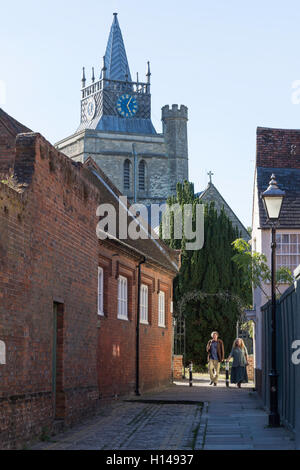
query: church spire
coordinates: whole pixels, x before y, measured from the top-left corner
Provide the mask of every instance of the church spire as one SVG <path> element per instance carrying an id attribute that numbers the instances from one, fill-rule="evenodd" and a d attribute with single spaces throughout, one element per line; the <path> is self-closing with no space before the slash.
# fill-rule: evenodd
<path id="1" fill-rule="evenodd" d="M 126 53 L 121 31 L 117 17 L 117 13 L 114 13 L 114 17 L 110 32 L 105 54 L 106 78 L 113 80 L 132 81 Z"/>

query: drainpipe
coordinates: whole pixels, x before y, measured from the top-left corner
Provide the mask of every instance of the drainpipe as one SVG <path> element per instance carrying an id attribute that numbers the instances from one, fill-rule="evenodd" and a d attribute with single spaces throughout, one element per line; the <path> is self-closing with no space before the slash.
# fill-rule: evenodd
<path id="1" fill-rule="evenodd" d="M 139 384 L 139 372 L 140 344 L 140 298 L 141 276 L 141 265 L 145 263 L 146 259 L 147 258 L 143 257 L 143 260 L 140 261 L 138 265 L 138 277 L 137 290 L 138 288 L 137 297 L 137 314 L 136 335 L 136 387 L 135 394 L 140 397 Z"/>

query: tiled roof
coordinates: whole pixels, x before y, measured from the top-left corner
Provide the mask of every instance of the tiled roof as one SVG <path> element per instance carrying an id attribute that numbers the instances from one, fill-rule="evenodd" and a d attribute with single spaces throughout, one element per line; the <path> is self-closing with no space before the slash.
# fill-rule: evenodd
<path id="1" fill-rule="evenodd" d="M 102 115 L 99 121 L 99 116 L 98 116 L 87 124 L 86 122 L 81 123 L 76 132 L 79 132 L 87 128 L 110 132 L 134 133 L 145 134 L 156 134 L 156 131 L 150 119 L 135 118 L 125 119 L 121 117 L 108 115 Z"/>
<path id="2" fill-rule="evenodd" d="M 280 168 L 258 167 L 256 175 L 259 200 L 259 211 L 260 227 L 270 227 L 266 223 L 266 215 L 260 195 L 267 189 L 272 173 L 276 175 L 276 180 L 280 189 L 285 191 L 286 194 L 284 199 L 281 213 L 278 228 L 300 228 L 300 169 L 290 168 Z"/>
<path id="3" fill-rule="evenodd" d="M 241 232 L 241 237 L 248 241 L 251 237 L 247 230 L 236 215 L 231 208 L 224 199 L 213 183 L 209 183 L 207 187 L 203 192 L 199 193 L 199 199 L 206 203 L 214 202 L 216 209 L 219 213 L 223 206 L 225 212 L 227 216 L 231 221 L 233 226 L 237 228 Z"/>
<path id="4" fill-rule="evenodd" d="M 16 135 L 20 133 L 32 132 L 31 131 L 31 130 L 22 124 L 20 123 L 5 112 L 4 110 L 0 108 L 0 122 L 9 130 L 12 135 Z"/>
<path id="5" fill-rule="evenodd" d="M 300 168 L 300 130 L 296 129 L 279 129 L 258 127 L 257 130 L 256 159 L 256 167 L 281 168 Z"/>
<path id="6" fill-rule="evenodd" d="M 47 146 L 59 155 L 59 158 L 65 159 L 68 163 L 75 167 L 83 167 L 85 175 L 92 183 L 95 187 L 100 189 L 101 203 L 112 204 L 116 211 L 117 217 L 119 213 L 119 196 L 123 196 L 90 156 L 83 165 L 81 163 L 72 161 L 65 155 L 58 151 L 39 134 L 31 132 L 29 129 L 11 117 L 0 108 L 0 120 L 8 127 L 15 131 L 19 143 L 21 139 L 31 142 L 38 138 L 43 139 Z M 127 250 L 131 250 L 140 255 L 144 256 L 148 261 L 160 266 L 174 273 L 179 272 L 179 252 L 168 247 L 162 240 L 150 238 L 151 233 L 154 234 L 147 221 L 141 223 L 141 229 L 149 235 L 148 238 L 133 240 L 129 236 L 126 240 L 120 239 L 117 231 L 116 238 L 111 242 L 124 246 Z M 19 167 L 14 166 L 17 185 L 16 189 L 22 186 L 28 185 L 28 175 L 34 173 L 34 160 L 35 156 L 29 154 L 19 160 Z M 127 212 L 127 219 L 128 225 L 133 219 L 133 214 L 129 214 L 129 204 L 124 208 Z M 117 230 L 119 228 L 117 223 Z"/>
<path id="7" fill-rule="evenodd" d="M 106 78 L 108 79 L 125 81 L 127 75 L 128 81 L 131 81 L 131 76 L 126 53 L 121 31 L 117 17 L 117 14 L 114 14 L 114 19 L 111 28 L 105 54 Z"/>

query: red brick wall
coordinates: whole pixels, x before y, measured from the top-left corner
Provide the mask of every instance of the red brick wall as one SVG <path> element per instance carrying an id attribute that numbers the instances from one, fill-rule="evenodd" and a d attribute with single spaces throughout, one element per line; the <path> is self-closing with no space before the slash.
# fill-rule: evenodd
<path id="1" fill-rule="evenodd" d="M 266 128 L 257 127 L 257 148 L 256 167 L 282 168 L 300 168 L 300 130 L 290 130 Z"/>
<path id="2" fill-rule="evenodd" d="M 8 173 L 9 169 L 12 168 L 15 154 L 15 136 L 10 133 L 6 127 L 0 125 L 0 176 Z"/>
<path id="3" fill-rule="evenodd" d="M 147 283 L 151 277 L 153 288 L 151 298 L 151 308 L 152 312 L 149 325 L 141 325 L 141 361 L 140 365 L 141 377 L 141 390 L 155 389 L 170 383 L 172 378 L 172 350 L 173 334 L 172 315 L 170 311 L 172 296 L 172 283 L 173 279 L 165 273 L 151 269 L 147 265 L 142 265 L 142 282 Z M 164 291 L 165 295 L 165 304 L 166 328 L 158 327 L 158 296 L 159 290 Z"/>
<path id="4" fill-rule="evenodd" d="M 108 294 L 104 298 L 104 316 L 99 316 L 98 362 L 99 378 L 99 388 L 101 395 L 105 397 L 114 395 L 134 393 L 135 389 L 136 371 L 135 363 L 136 357 L 136 324 L 137 306 L 138 260 L 102 245 L 99 261 L 104 270 L 104 288 Z M 158 388 L 169 383 L 171 379 L 172 318 L 170 311 L 170 302 L 172 294 L 172 278 L 168 274 L 150 266 L 146 263 L 141 266 L 141 282 L 148 285 L 148 299 L 149 325 L 140 324 L 140 391 Z M 117 319 L 117 300 L 118 274 L 127 277 L 128 281 L 129 296 L 128 321 Z M 166 310 L 166 328 L 158 327 L 158 290 L 160 284 L 160 290 L 165 290 Z"/>
<path id="5" fill-rule="evenodd" d="M 183 356 L 181 355 L 174 355 L 173 358 L 173 378 L 176 380 L 182 379 L 183 367 Z"/>
<path id="6" fill-rule="evenodd" d="M 59 154 L 40 135 L 29 134 L 17 137 L 16 152 L 16 176 L 30 185 L 25 189 L 18 187 L 14 189 L 0 183 L 0 319 L 0 339 L 6 343 L 7 353 L 6 365 L 0 365 L 0 448 L 16 447 L 34 435 L 39 435 L 46 426 L 50 431 L 54 418 L 52 387 L 53 324 L 53 301 L 64 303 L 63 383 L 67 425 L 72 423 L 94 408 L 98 394 L 96 359 L 97 335 L 97 286 L 98 242 L 95 229 L 97 200 L 94 188 L 82 175 L 83 169 L 79 166 L 75 167 L 70 160 Z"/>
<path id="7" fill-rule="evenodd" d="M 38 134 L 23 134 L 16 138 L 15 181 L 0 185 L 0 340 L 5 341 L 7 352 L 6 364 L 0 366 L 0 448 L 19 448 L 31 438 L 51 431 L 56 417 L 64 417 L 66 424 L 72 424 L 94 409 L 99 402 L 99 392 L 103 397 L 134 392 L 135 388 L 137 267 L 138 258 L 106 242 L 101 242 L 99 259 L 99 241 L 96 236 L 96 208 L 101 197 L 88 170 L 59 153 Z M 172 293 L 172 275 L 146 263 L 142 268 L 142 281 L 149 285 L 151 321 L 149 325 L 140 325 L 140 391 L 161 386 L 171 381 L 172 323 L 170 309 Z M 129 321 L 117 320 L 117 272 L 129 278 Z M 55 397 L 52 392 L 54 319 L 53 308 L 54 301 L 63 309 L 63 319 L 59 319 L 57 342 L 57 413 L 53 414 Z M 105 318 L 97 315 L 97 279 L 98 263 L 105 268 Z M 158 327 L 158 288 L 166 292 L 166 328 Z"/>
<path id="8" fill-rule="evenodd" d="M 32 131 L 11 117 L 6 114 L 1 108 L 0 111 L 0 176 L 6 175 L 13 167 L 15 155 L 15 141 L 17 133 L 28 132 Z"/>

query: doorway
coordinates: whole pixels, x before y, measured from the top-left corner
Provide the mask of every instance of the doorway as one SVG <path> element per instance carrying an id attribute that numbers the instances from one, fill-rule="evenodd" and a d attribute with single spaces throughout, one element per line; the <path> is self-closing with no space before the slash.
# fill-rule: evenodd
<path id="1" fill-rule="evenodd" d="M 52 375 L 52 392 L 54 412 L 54 418 L 58 420 L 63 420 L 65 417 L 65 394 L 63 388 L 63 381 L 64 371 L 63 364 L 64 342 L 64 303 L 53 302 L 53 352 Z"/>

